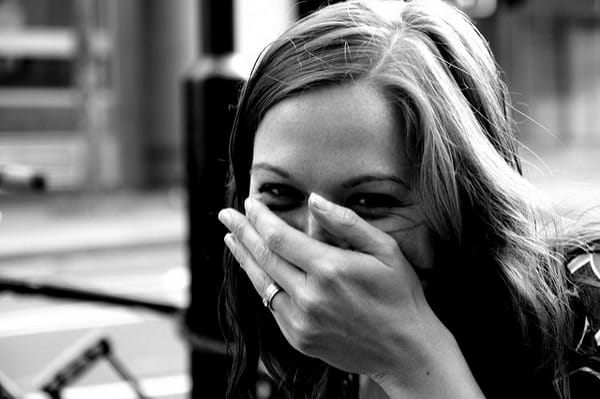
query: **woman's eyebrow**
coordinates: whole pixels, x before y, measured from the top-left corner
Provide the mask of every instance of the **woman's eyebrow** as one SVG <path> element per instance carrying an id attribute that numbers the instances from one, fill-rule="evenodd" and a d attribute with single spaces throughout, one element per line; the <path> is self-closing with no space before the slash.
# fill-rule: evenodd
<path id="1" fill-rule="evenodd" d="M 264 170 L 269 171 L 276 174 L 288 179 L 291 179 L 291 175 L 287 172 L 273 165 L 264 162 L 262 163 L 253 164 L 250 170 L 250 174 L 258 170 Z"/>
<path id="2" fill-rule="evenodd" d="M 356 187 L 361 184 L 375 182 L 383 182 L 390 181 L 401 185 L 410 191 L 411 189 L 409 185 L 404 180 L 397 176 L 392 174 L 366 174 L 351 178 L 343 183 L 341 187 L 348 188 Z M 265 170 L 279 175 L 287 179 L 292 179 L 291 174 L 276 166 L 263 162 L 252 165 L 250 172 L 252 173 L 258 170 Z"/>
<path id="3" fill-rule="evenodd" d="M 390 181 L 399 184 L 403 186 L 410 191 L 411 189 L 410 185 L 402 179 L 396 175 L 380 174 L 375 174 L 371 175 L 363 175 L 351 178 L 351 179 L 343 183 L 343 188 L 350 188 L 355 187 L 361 184 L 375 182 L 383 182 Z"/>

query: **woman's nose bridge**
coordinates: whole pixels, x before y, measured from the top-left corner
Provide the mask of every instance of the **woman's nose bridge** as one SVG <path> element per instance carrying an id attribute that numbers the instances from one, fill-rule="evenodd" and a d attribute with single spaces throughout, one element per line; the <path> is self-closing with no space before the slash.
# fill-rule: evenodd
<path id="1" fill-rule="evenodd" d="M 327 244 L 335 246 L 339 248 L 348 248 L 347 244 L 341 239 L 336 237 L 329 232 L 320 224 L 307 207 L 303 219 L 303 232 L 314 239 Z"/>

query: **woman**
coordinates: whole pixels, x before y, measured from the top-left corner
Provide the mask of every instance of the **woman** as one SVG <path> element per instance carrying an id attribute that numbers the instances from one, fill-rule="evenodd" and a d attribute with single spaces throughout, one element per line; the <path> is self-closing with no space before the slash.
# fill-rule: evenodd
<path id="1" fill-rule="evenodd" d="M 230 207 L 218 215 L 231 232 L 224 239 L 234 258 L 227 261 L 225 299 L 233 359 L 229 397 L 253 398 L 259 359 L 278 385 L 279 396 L 299 398 L 517 398 L 576 397 L 600 386 L 594 374 L 596 347 L 587 341 L 594 319 L 586 309 L 588 287 L 579 283 L 566 265 L 571 259 L 592 268 L 593 234 L 580 229 L 569 235 L 522 176 L 506 90 L 485 42 L 465 15 L 441 1 L 353 1 L 329 6 L 297 23 L 263 52 L 242 92 L 231 140 Z"/>

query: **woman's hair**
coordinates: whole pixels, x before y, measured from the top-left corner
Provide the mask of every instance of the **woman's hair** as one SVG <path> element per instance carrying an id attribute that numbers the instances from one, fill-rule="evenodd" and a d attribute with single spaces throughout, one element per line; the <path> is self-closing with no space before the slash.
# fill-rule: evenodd
<path id="1" fill-rule="evenodd" d="M 509 313 L 496 319 L 517 324 L 521 335 L 514 342 L 529 336 L 539 337 L 540 352 L 549 355 L 539 361 L 550 365 L 559 389 L 566 394 L 565 357 L 572 339 L 571 286 L 565 274 L 563 254 L 569 245 L 558 239 L 555 218 L 539 201 L 539 196 L 522 177 L 507 91 L 486 42 L 464 14 L 443 1 L 350 1 L 326 7 L 298 22 L 264 50 L 242 91 L 231 139 L 228 205 L 241 210 L 248 194 L 254 137 L 261 120 L 272 107 L 283 100 L 309 91 L 361 81 L 381 91 L 394 108 L 401 125 L 398 134 L 402 135 L 412 167 L 411 185 L 437 243 L 436 268 L 457 286 L 442 291 L 463 290 L 462 301 L 454 304 L 467 307 L 490 299 L 502 311 L 510 301 Z M 233 358 L 228 397 L 253 398 L 259 358 L 283 391 L 293 398 L 317 398 L 350 397 L 354 378 L 321 362 L 298 353 L 286 342 L 269 312 L 265 310 L 243 271 L 229 258 L 226 262 L 224 299 L 228 337 Z M 440 317 L 457 336 L 463 320 L 473 324 L 473 313 L 457 317 L 440 304 Z M 476 358 L 470 366 L 480 382 L 478 367 Z M 473 298 L 463 293 L 474 282 Z M 499 294 L 502 298 L 478 298 L 479 293 L 486 295 Z"/>

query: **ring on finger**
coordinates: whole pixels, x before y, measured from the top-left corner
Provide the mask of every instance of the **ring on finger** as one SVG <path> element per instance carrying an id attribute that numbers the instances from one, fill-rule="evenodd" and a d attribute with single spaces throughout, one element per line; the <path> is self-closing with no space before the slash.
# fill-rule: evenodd
<path id="1" fill-rule="evenodd" d="M 272 304 L 273 299 L 276 295 L 282 291 L 282 289 L 277 283 L 273 282 L 267 286 L 267 287 L 264 293 L 264 295 L 262 299 L 263 305 L 273 311 Z"/>

